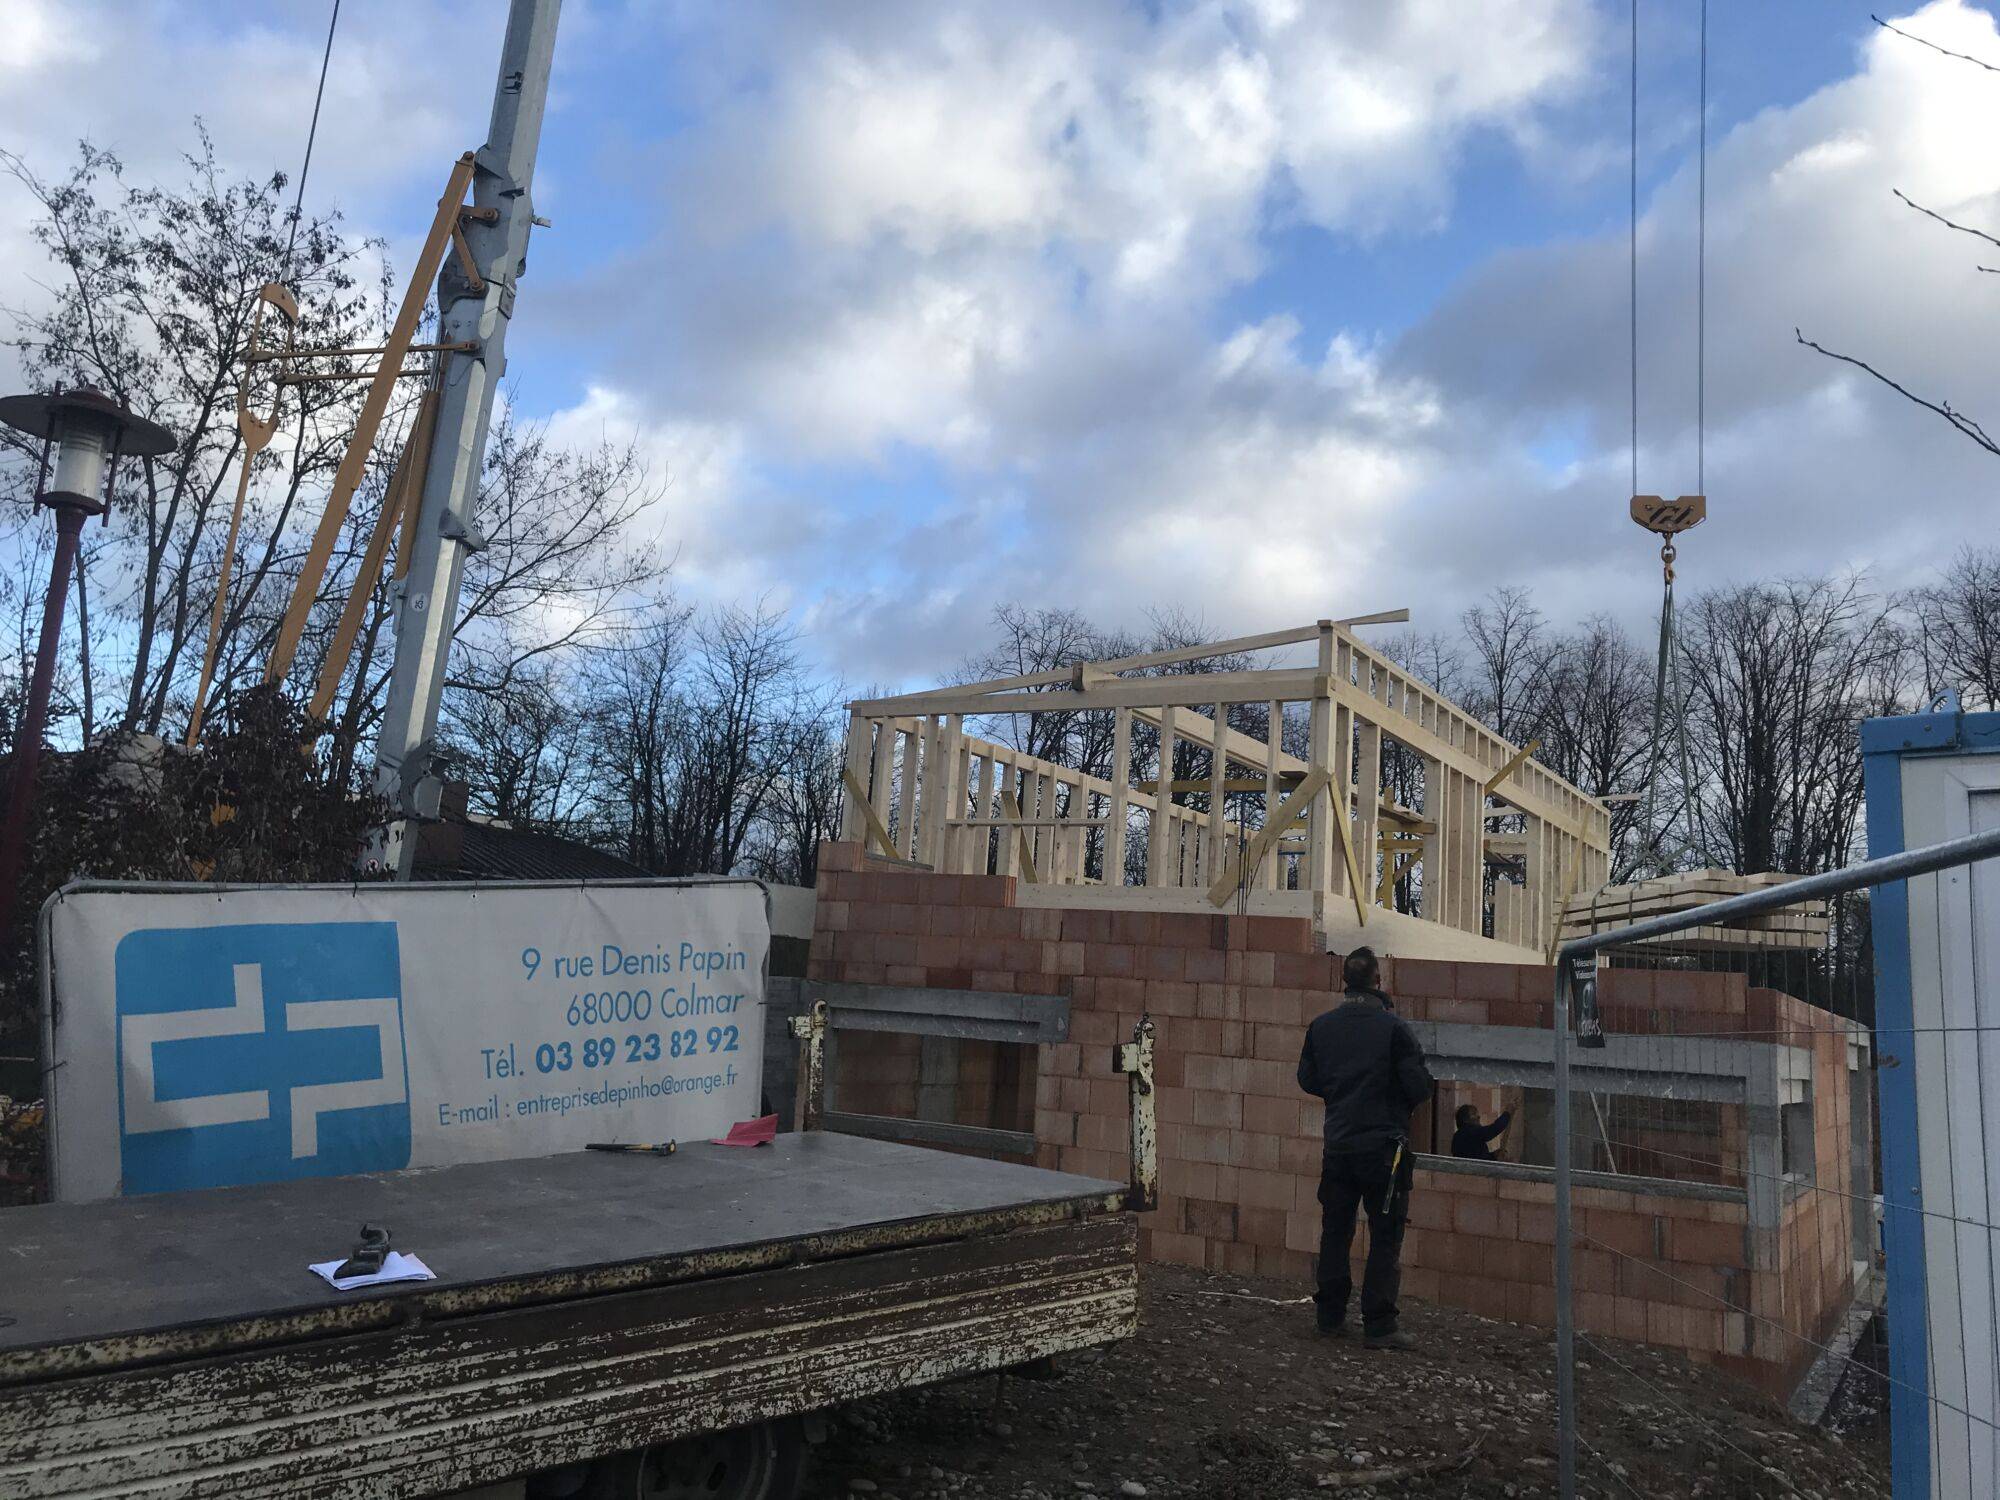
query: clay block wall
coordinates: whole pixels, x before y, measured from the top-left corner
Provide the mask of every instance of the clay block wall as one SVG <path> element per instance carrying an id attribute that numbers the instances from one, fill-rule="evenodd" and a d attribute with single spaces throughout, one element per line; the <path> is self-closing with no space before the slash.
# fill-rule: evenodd
<path id="1" fill-rule="evenodd" d="M 1754 1309 L 1762 1316 L 1774 1318 L 1800 1347 L 1828 1338 L 1851 1290 L 1853 1271 L 1853 1216 L 1861 1207 L 1852 1199 L 1850 1098 L 1846 1075 L 1846 1038 L 1828 1027 L 1828 1018 L 1784 994 L 1766 991 L 1775 998 L 1778 1028 L 1791 1042 L 1811 1046 L 1814 1067 L 1813 1112 L 1814 1187 L 1801 1191 L 1785 1206 L 1779 1243 L 1779 1284 L 1776 1295 Z"/>
<path id="2" fill-rule="evenodd" d="M 1317 1248 L 1321 1104 L 1298 1091 L 1295 1068 L 1306 1023 L 1338 1000 L 1338 967 L 1304 919 L 1018 907 L 1014 877 L 938 875 L 865 859 L 856 845 L 826 845 L 820 860 L 819 913 L 808 970 L 812 978 L 1066 995 L 1072 1004 L 1071 1041 L 1040 1050 L 1032 1085 L 1039 1165 L 1116 1180 L 1127 1175 L 1127 1082 L 1111 1070 L 1111 1049 L 1145 1012 L 1156 1022 L 1162 1201 L 1140 1230 L 1141 1253 L 1159 1261 L 1309 1282 Z M 1792 1363 L 1756 1346 L 1744 1313 L 1724 1311 L 1721 1301 L 1817 1327 L 1844 1308 L 1844 1274 L 1820 1248 L 1845 1239 L 1815 1231 L 1781 1247 L 1777 1276 L 1754 1271 L 1743 1202 L 1579 1189 L 1578 1316 L 1585 1329 L 1651 1342 L 1731 1365 L 1776 1391 L 1789 1381 Z M 1418 1172 L 1404 1266 L 1410 1295 L 1516 1321 L 1552 1323 L 1553 1185 L 1441 1167 Z M 1608 1031 L 1767 1038 L 1782 1027 L 1825 1026 L 1823 1014 L 1735 975 L 1605 970 L 1598 985 Z M 1387 959 L 1384 982 L 1408 1019 L 1548 1028 L 1554 973 L 1545 967 Z M 1819 1171 L 1845 1173 L 1844 1115 L 1827 1114 L 1819 1142 Z M 889 1114 L 903 1085 L 886 1073 L 859 1078 Z M 1845 1074 L 1836 1070 L 1814 1100 L 1846 1102 Z M 1492 1113 L 1496 1091 L 1468 1089 L 1465 1096 Z M 842 1072 L 842 1107 L 856 1104 Z"/>
<path id="3" fill-rule="evenodd" d="M 921 1038 L 907 1033 L 843 1032 L 836 1043 L 833 1067 L 835 1107 L 843 1111 L 901 1117 L 920 1115 Z M 1033 1130 L 1037 1066 L 1030 1047 L 995 1042 L 967 1040 L 956 1042 L 956 1066 L 951 1121 L 963 1125 L 1022 1131 Z"/>

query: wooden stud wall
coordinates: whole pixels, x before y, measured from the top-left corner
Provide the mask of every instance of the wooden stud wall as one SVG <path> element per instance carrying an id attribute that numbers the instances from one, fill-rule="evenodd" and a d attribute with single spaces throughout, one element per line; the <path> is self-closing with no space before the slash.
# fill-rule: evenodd
<path id="1" fill-rule="evenodd" d="M 844 765 L 901 857 L 950 873 L 995 873 L 1059 884 L 1123 884 L 1134 808 L 1145 814 L 1145 889 L 1184 893 L 1190 909 L 1225 905 L 1237 883 L 1268 892 L 1296 884 L 1317 896 L 1319 910 L 1379 908 L 1400 873 L 1416 868 L 1420 915 L 1427 921 L 1525 947 L 1544 947 L 1569 896 L 1598 888 L 1609 877 L 1609 811 L 1332 621 L 1196 648 L 852 704 Z M 1114 774 L 1093 777 L 968 734 L 967 721 L 1011 713 L 1110 712 Z M 1316 649 L 1312 666 L 1135 677 L 1117 672 L 1307 642 Z M 1175 746 L 1184 741 L 1211 752 L 1207 777 L 1176 787 L 1132 778 L 1133 726 L 1147 725 L 1158 735 L 1161 775 L 1171 782 Z M 1315 767 L 1326 773 L 1328 791 L 1310 798 L 1305 822 L 1262 844 L 1255 870 L 1238 868 L 1258 826 Z M 1381 795 L 1385 737 L 1416 755 L 1425 772 L 1421 809 L 1390 809 Z M 1286 704 L 1305 705 L 1309 757 L 1287 754 L 1283 736 Z M 1268 724 L 1262 739 L 1228 727 L 1229 710 L 1238 704 L 1261 704 Z M 874 841 L 862 808 L 851 796 L 840 823 L 843 839 Z M 1336 818 L 1342 818 L 1357 864 L 1358 890 L 1351 892 Z M 1516 818 L 1520 831 L 1493 835 L 1502 848 L 1489 851 L 1488 819 Z"/>

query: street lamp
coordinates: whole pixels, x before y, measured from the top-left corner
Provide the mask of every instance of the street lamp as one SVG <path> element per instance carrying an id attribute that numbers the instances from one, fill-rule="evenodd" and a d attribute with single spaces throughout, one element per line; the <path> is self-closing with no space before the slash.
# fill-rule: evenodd
<path id="1" fill-rule="evenodd" d="M 0 399 L 0 423 L 43 441 L 39 479 L 48 474 L 51 447 L 56 455 L 53 483 L 35 498 L 56 514 L 57 539 L 35 665 L 15 747 L 11 793 L 4 825 L 0 825 L 0 934 L 9 928 L 15 907 L 56 654 L 62 629 L 68 587 L 84 521 L 107 510 L 117 462 L 122 453 L 153 457 L 173 450 L 177 440 L 165 429 L 133 414 L 101 392 L 87 387 L 51 395 L 19 395 Z"/>

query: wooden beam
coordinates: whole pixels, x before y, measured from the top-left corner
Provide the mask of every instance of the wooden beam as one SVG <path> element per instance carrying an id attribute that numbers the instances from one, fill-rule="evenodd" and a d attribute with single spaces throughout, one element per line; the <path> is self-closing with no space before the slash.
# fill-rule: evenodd
<path id="1" fill-rule="evenodd" d="M 1573 850 L 1570 856 L 1570 867 L 1563 900 L 1553 913 L 1546 949 L 1546 962 L 1554 964 L 1561 942 L 1563 915 L 1574 900 L 1579 882 L 1580 865 Z"/>
<path id="2" fill-rule="evenodd" d="M 1131 714 L 1129 710 L 1115 710 L 1110 785 L 1109 829 L 1105 843 L 1103 882 L 1106 886 L 1123 887 L 1128 828 Z"/>
<path id="3" fill-rule="evenodd" d="M 1107 680 L 1085 690 L 1008 693 L 985 696 L 949 687 L 895 698 L 855 701 L 849 711 L 872 717 L 956 713 L 976 715 L 1056 713 L 1121 707 L 1208 706 L 1218 700 L 1233 702 L 1265 701 L 1274 697 L 1291 702 L 1313 698 L 1325 675 L 1304 669 L 1273 669 Z"/>
<path id="4" fill-rule="evenodd" d="M 1329 781 L 1328 790 L 1329 811 L 1342 853 L 1348 879 L 1349 893 L 1352 898 L 1359 924 L 1365 928 L 1367 920 L 1367 898 L 1362 888 L 1349 825 L 1349 814 L 1346 796 L 1338 794 Z"/>
<path id="5" fill-rule="evenodd" d="M 1504 765 L 1484 783 L 1484 793 L 1489 796 L 1496 795 L 1499 787 L 1521 767 L 1539 749 L 1542 741 L 1536 736 L 1514 752 Z"/>
<path id="6" fill-rule="evenodd" d="M 1018 841 L 1018 854 L 1022 869 L 1022 878 L 1031 883 L 1036 883 L 1038 879 L 1032 847 L 1025 828 L 1020 808 L 1008 782 L 1003 780 L 1000 798 L 1003 813 L 1015 828 Z"/>
<path id="7" fill-rule="evenodd" d="M 1211 764 L 1208 791 L 1208 823 L 1203 851 L 1203 870 L 1211 876 L 1220 868 L 1223 858 L 1226 817 L 1227 755 L 1220 742 L 1226 737 L 1220 731 L 1226 724 L 1227 704 L 1218 701 L 1212 706 L 1211 720 L 1219 728 L 1215 738 L 1217 743 L 1211 752 Z"/>
<path id="8" fill-rule="evenodd" d="M 1262 793 L 1267 791 L 1266 778 L 1231 777 L 1224 780 L 1220 789 L 1226 793 Z M 1211 793 L 1216 789 L 1209 778 L 1178 778 L 1172 783 L 1171 790 L 1174 794 Z M 1288 790 L 1304 778 L 1305 771 L 1278 773 L 1278 781 L 1283 789 Z M 1159 782 L 1154 777 L 1131 783 L 1135 790 L 1157 794 Z"/>
<path id="9" fill-rule="evenodd" d="M 1336 698 L 1346 702 L 1364 717 L 1381 725 L 1383 732 L 1426 760 L 1432 760 L 1482 782 L 1490 772 L 1468 749 L 1451 743 L 1432 728 L 1415 719 L 1400 718 L 1385 709 L 1384 705 L 1352 684 L 1333 679 L 1331 684 Z M 1540 818 L 1572 836 L 1581 836 L 1583 824 L 1549 801 L 1525 792 L 1509 792 L 1505 798 L 1519 810 Z M 1586 797 L 1586 807 L 1595 805 Z"/>
<path id="10" fill-rule="evenodd" d="M 1357 658 L 1370 663 L 1386 680 L 1382 702 L 1394 701 L 1390 683 L 1400 687 L 1405 696 L 1417 699 L 1421 711 L 1407 716 L 1450 743 L 1454 741 L 1435 721 L 1446 716 L 1462 727 L 1468 749 L 1474 740 L 1509 753 L 1513 747 L 1465 710 L 1436 694 L 1359 638 L 1343 632 L 1355 648 Z M 1538 764 L 1534 767 L 1536 776 L 1563 795 L 1574 798 L 1587 815 L 1607 816 L 1602 803 L 1548 768 Z M 1461 768 L 1483 780 L 1491 761 L 1468 755 L 1475 767 Z M 1392 722 L 1384 720 L 1384 726 L 1395 737 L 1399 737 Z"/>
<path id="11" fill-rule="evenodd" d="M 1310 771 L 1304 780 L 1269 818 L 1245 851 L 1240 862 L 1233 855 L 1223 872 L 1210 887 L 1209 898 L 1212 905 L 1224 906 L 1237 889 L 1244 868 L 1255 868 L 1288 828 L 1297 822 L 1330 779 L 1328 771 L 1321 768 Z"/>
<path id="12" fill-rule="evenodd" d="M 1341 785 L 1333 780 L 1340 765 L 1333 751 L 1333 700 L 1330 689 L 1334 665 L 1334 636 L 1331 622 L 1322 621 L 1319 628 L 1316 661 L 1318 678 L 1308 712 L 1308 757 L 1312 766 L 1325 769 L 1330 785 Z M 1333 841 L 1324 818 L 1315 805 L 1308 823 L 1307 878 L 1301 883 L 1317 894 L 1334 890 L 1340 881 L 1333 862 Z M 1329 807 L 1337 800 L 1341 813 L 1345 815 L 1345 798 L 1329 799 Z"/>
<path id="13" fill-rule="evenodd" d="M 1314 640 L 1325 625 L 1347 627 L 1408 622 L 1411 612 L 1406 608 L 1377 612 L 1184 647 L 1081 663 L 1070 667 L 984 680 L 953 687 L 953 692 L 982 695 L 1018 689 L 1064 685 L 1079 687 L 1128 671 L 1246 653 Z"/>
<path id="14" fill-rule="evenodd" d="M 866 826 L 861 809 L 866 803 L 865 794 L 857 798 L 851 788 L 859 784 L 868 764 L 871 745 L 871 725 L 869 720 L 857 716 L 850 719 L 844 766 L 844 779 L 851 784 L 843 807 L 840 838 L 850 842 L 866 838 Z"/>
<path id="15" fill-rule="evenodd" d="M 1395 883 L 1422 858 L 1420 853 L 1400 855 L 1392 851 L 1387 851 L 1387 856 L 1383 861 L 1380 884 L 1378 892 L 1378 903 L 1386 908 L 1392 906 Z"/>
<path id="16" fill-rule="evenodd" d="M 1267 718 L 1266 755 L 1262 789 L 1265 797 L 1264 805 L 1267 810 L 1275 809 L 1279 802 L 1282 774 L 1277 767 L 1283 752 L 1284 705 L 1278 701 L 1266 704 Z M 1254 869 L 1266 890 L 1276 890 L 1281 884 L 1281 860 L 1276 856 L 1283 847 L 1282 842 Z"/>
<path id="17" fill-rule="evenodd" d="M 1156 795 L 1148 842 L 1147 884 L 1151 886 L 1166 885 L 1169 864 L 1168 843 L 1174 836 L 1172 794 L 1170 790 Z M 1159 736 L 1158 751 L 1160 762 L 1159 780 L 1171 787 L 1176 737 L 1176 715 L 1170 712 L 1163 719 Z"/>
<path id="18" fill-rule="evenodd" d="M 435 389 L 425 391 L 387 486 L 373 530 L 353 580 L 322 665 L 308 712 L 310 720 L 325 721 L 377 584 L 390 539 L 407 508 L 420 503 L 422 479 L 428 468 L 431 435 L 439 398 Z"/>
<path id="19" fill-rule="evenodd" d="M 1049 827 L 1063 829 L 1105 826 L 1109 820 L 1100 816 L 1073 817 L 1065 814 L 1051 816 L 1019 817 L 1008 816 L 994 817 L 975 816 L 946 820 L 943 826 L 980 828 L 1009 827 L 1032 828 Z"/>
<path id="20" fill-rule="evenodd" d="M 901 856 L 882 821 L 869 801 L 867 791 L 851 768 L 843 767 L 843 780 L 850 796 L 861 810 L 865 819 L 868 838 L 880 846 L 882 852 L 889 857 L 900 860 Z"/>
<path id="21" fill-rule="evenodd" d="M 1434 822 L 1420 813 L 1383 799 L 1378 804 L 1378 810 L 1381 817 L 1390 821 L 1405 829 L 1420 832 L 1435 832 Z"/>

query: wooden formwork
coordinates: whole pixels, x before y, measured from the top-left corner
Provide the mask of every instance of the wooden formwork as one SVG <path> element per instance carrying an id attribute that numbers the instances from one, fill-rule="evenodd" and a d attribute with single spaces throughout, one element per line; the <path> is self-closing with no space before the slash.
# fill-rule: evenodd
<path id="1" fill-rule="evenodd" d="M 1405 924 L 1386 912 L 1398 874 L 1417 868 L 1421 921 L 1538 952 L 1550 945 L 1568 900 L 1609 878 L 1609 810 L 1393 663 L 1337 621 L 1297 629 L 850 704 L 843 839 L 944 872 L 1010 874 L 1032 884 L 1076 887 L 1067 898 L 1093 904 L 1305 914 L 1346 928 Z M 1110 716 L 1110 775 L 1090 775 L 970 734 L 967 725 L 1018 714 Z M 1384 796 L 1384 744 L 1400 745 L 1423 765 L 1422 807 L 1398 807 Z M 1190 670 L 1197 662 L 1307 645 L 1317 648 L 1313 663 L 1221 671 Z M 1207 776 L 1160 783 L 1181 741 L 1209 751 Z M 1282 748 L 1285 705 L 1303 705 L 1309 749 L 1304 759 Z M 1259 738 L 1228 726 L 1230 708 L 1258 704 L 1269 732 Z M 1132 775 L 1134 739 L 1141 726 L 1158 742 L 1151 775 Z M 1143 880 L 1127 880 L 1127 849 L 1144 838 Z"/>

